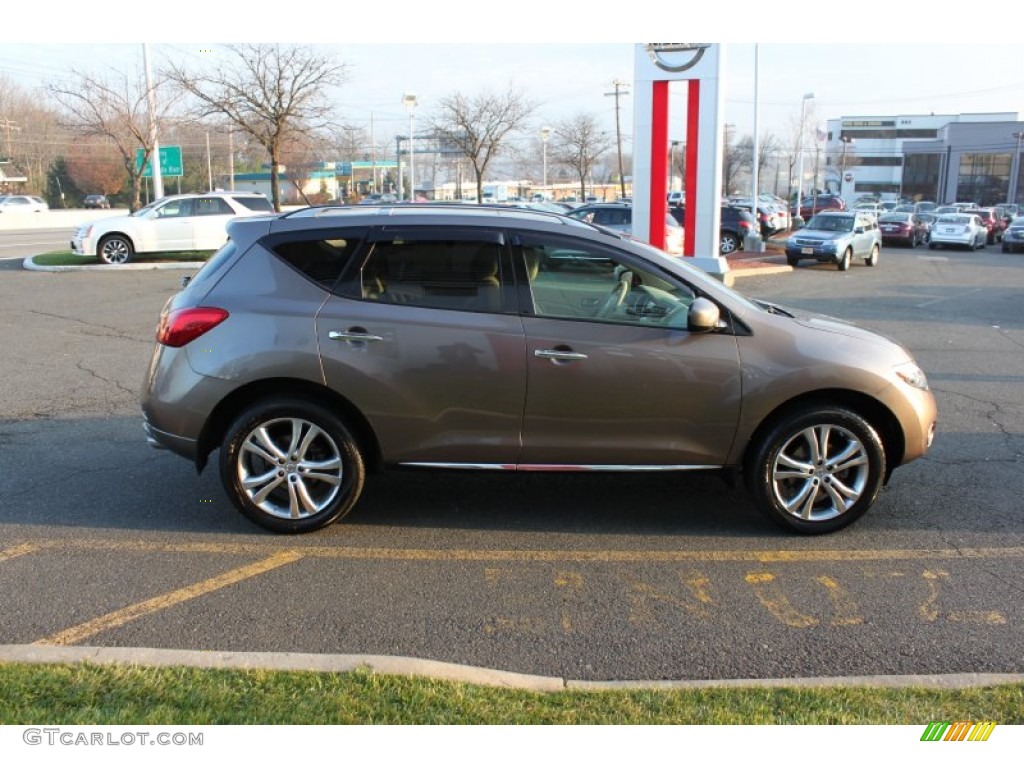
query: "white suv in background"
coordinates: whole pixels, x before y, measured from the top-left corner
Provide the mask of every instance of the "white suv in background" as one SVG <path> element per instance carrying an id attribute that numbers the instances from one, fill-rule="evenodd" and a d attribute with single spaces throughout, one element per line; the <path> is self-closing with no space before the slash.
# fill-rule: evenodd
<path id="1" fill-rule="evenodd" d="M 243 192 L 208 192 L 210 193 L 173 195 L 154 202 L 127 216 L 108 217 L 83 224 L 76 231 L 71 241 L 72 250 L 76 255 L 97 256 L 106 264 L 125 264 L 137 253 L 183 251 L 215 251 L 227 242 L 226 223 L 234 218 L 274 213 L 271 203 L 262 194 Z"/>

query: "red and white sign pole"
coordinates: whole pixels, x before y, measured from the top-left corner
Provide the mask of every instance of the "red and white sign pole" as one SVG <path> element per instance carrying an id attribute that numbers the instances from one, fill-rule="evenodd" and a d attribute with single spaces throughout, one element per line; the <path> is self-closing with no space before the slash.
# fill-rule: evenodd
<path id="1" fill-rule="evenodd" d="M 664 247 L 670 152 L 669 125 L 669 83 L 687 80 L 686 118 L 685 229 L 684 256 L 689 263 L 723 279 L 730 268 L 720 253 L 720 213 L 723 146 L 723 103 L 722 86 L 723 50 L 720 44 L 637 44 L 635 53 L 634 110 L 633 236 L 657 247 Z"/>

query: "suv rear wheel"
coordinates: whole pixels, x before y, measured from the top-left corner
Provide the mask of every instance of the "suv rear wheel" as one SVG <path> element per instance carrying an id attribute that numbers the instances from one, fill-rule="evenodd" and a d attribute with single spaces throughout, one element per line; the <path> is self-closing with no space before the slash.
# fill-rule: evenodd
<path id="1" fill-rule="evenodd" d="M 241 414 L 228 429 L 221 448 L 220 471 L 223 485 L 236 507 L 255 523 L 276 533 L 297 533 L 312 531 L 330 524 L 349 512 L 359 498 L 365 477 L 364 463 L 356 442 L 340 419 L 320 405 L 292 399 L 258 401 Z"/>
<path id="2" fill-rule="evenodd" d="M 746 475 L 749 490 L 761 512 L 782 526 L 804 534 L 817 534 L 835 531 L 852 523 L 869 509 L 878 495 L 885 473 L 885 451 L 877 432 L 863 417 L 842 407 L 817 407 L 803 412 L 794 412 L 779 420 L 755 447 Z"/>

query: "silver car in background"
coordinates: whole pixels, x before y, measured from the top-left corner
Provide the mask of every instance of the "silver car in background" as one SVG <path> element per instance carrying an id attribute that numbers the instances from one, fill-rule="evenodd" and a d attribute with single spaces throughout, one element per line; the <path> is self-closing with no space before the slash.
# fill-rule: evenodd
<path id="1" fill-rule="evenodd" d="M 939 215 L 931 228 L 929 244 L 929 249 L 935 249 L 941 246 L 954 246 L 974 250 L 985 247 L 988 237 L 988 230 L 978 215 L 967 213 L 950 214 Z"/>
<path id="2" fill-rule="evenodd" d="M 756 507 L 792 532 L 815 534 L 838 530 L 865 514 L 896 467 L 925 455 L 935 434 L 937 408 L 924 374 L 906 349 L 891 340 L 837 320 L 747 299 L 679 259 L 614 232 L 556 214 L 524 209 L 415 205 L 306 209 L 274 217 L 237 219 L 228 225 L 230 240 L 163 309 L 141 402 L 149 441 L 193 461 L 200 472 L 217 449 L 222 484 L 237 508 L 256 523 L 276 532 L 309 532 L 340 519 L 357 503 L 367 473 L 392 466 L 497 471 L 625 472 L 708 471 L 743 476 Z"/>

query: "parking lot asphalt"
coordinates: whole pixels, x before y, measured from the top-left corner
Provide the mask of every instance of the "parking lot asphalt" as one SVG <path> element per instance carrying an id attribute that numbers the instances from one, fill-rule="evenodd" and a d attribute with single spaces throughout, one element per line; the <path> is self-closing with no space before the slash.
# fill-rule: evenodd
<path id="1" fill-rule="evenodd" d="M 1019 458 L 1019 453 L 1014 454 L 1015 434 L 1019 434 L 1016 420 L 1020 411 L 1019 397 L 1015 398 L 1009 392 L 1019 378 L 1011 369 L 1002 370 L 1013 363 L 1013 356 L 982 361 L 976 357 L 969 360 L 966 368 L 957 364 L 955 355 L 967 353 L 961 347 L 977 353 L 994 353 L 1001 341 L 1013 341 L 1020 326 L 1019 309 L 1012 309 L 1005 299 L 1009 298 L 1008 287 L 996 281 L 995 286 L 988 286 L 985 278 L 979 278 L 978 285 L 959 285 L 950 270 L 959 262 L 966 263 L 970 260 L 979 260 L 985 256 L 949 253 L 949 257 L 886 249 L 883 269 L 890 263 L 904 262 L 899 271 L 894 270 L 886 273 L 890 281 L 870 305 L 865 300 L 866 295 L 880 292 L 879 286 L 869 287 L 863 283 L 865 296 L 859 296 L 863 291 L 854 289 L 851 297 L 857 303 L 841 304 L 836 310 L 837 314 L 846 315 L 854 311 L 855 318 L 868 324 L 880 324 L 884 327 L 895 329 L 894 334 L 902 338 L 909 334 L 909 343 L 914 352 L 924 351 L 926 369 L 937 372 L 936 382 L 944 401 L 944 428 L 947 435 L 951 436 L 953 443 L 947 437 L 944 445 L 940 445 L 931 459 L 900 472 L 909 472 L 909 476 L 901 475 L 894 489 L 890 490 L 888 503 L 889 513 L 896 512 L 896 528 L 891 528 L 881 515 L 872 517 L 843 539 L 829 542 L 829 546 L 834 549 L 830 556 L 839 561 L 844 559 L 842 550 L 849 546 L 859 546 L 862 552 L 873 546 L 874 557 L 882 557 L 882 550 L 895 539 L 902 545 L 909 541 L 910 532 L 921 530 L 926 536 L 913 538 L 917 548 L 912 550 L 929 559 L 929 565 L 924 569 L 922 597 L 916 598 L 919 604 L 907 606 L 915 613 L 915 622 L 924 623 L 926 629 L 937 628 L 945 622 L 950 630 L 962 629 L 967 632 L 969 642 L 981 643 L 982 656 L 985 652 L 990 632 L 992 639 L 1003 636 L 1020 624 L 1015 612 L 996 602 L 997 611 L 943 609 L 941 605 L 942 599 L 948 599 L 947 593 L 961 596 L 973 605 L 977 605 L 980 599 L 996 598 L 1002 584 L 1016 583 L 1011 574 L 1021 555 L 1014 543 L 1019 543 L 1020 525 L 1013 522 L 1015 517 L 1013 500 L 1017 498 L 1016 481 L 1006 478 L 1001 488 L 994 488 L 994 495 L 986 489 L 987 480 L 1001 475 L 1000 462 L 1012 466 Z M 955 674 L 918 674 L 892 675 L 888 674 L 839 677 L 832 675 L 741 677 L 712 677 L 697 680 L 669 681 L 659 677 L 649 678 L 617 676 L 612 680 L 594 681 L 571 676 L 533 675 L 520 672 L 503 672 L 500 662 L 489 667 L 455 664 L 398 654 L 357 654 L 251 651 L 245 650 L 199 650 L 187 648 L 156 648 L 148 646 L 135 646 L 124 642 L 132 636 L 120 637 L 115 636 L 115 645 L 106 647 L 75 645 L 70 647 L 59 645 L 44 645 L 38 640 L 25 644 L 16 643 L 0 646 L 0 659 L 15 660 L 41 660 L 45 663 L 63 659 L 76 660 L 89 660 L 93 662 L 130 663 L 146 665 L 183 664 L 202 666 L 237 666 L 246 668 L 295 669 L 351 669 L 355 666 L 368 666 L 379 671 L 394 674 L 427 675 L 434 677 L 498 685 L 514 685 L 543 690 L 571 687 L 617 686 L 630 685 L 664 687 L 668 685 L 699 686 L 726 685 L 814 685 L 837 684 L 862 685 L 898 685 L 915 684 L 933 687 L 944 686 L 985 685 L 1004 682 L 1019 682 L 1023 677 L 1015 672 L 970 671 L 964 670 Z M 120 353 L 116 348 L 107 358 L 98 346 L 86 357 L 77 361 L 71 370 L 86 371 L 90 375 L 85 378 L 88 388 L 78 382 L 68 400 L 72 409 L 84 407 L 90 413 L 108 414 L 120 416 L 133 410 L 135 393 L 131 386 L 126 386 L 124 382 L 131 382 L 139 367 L 134 357 L 144 357 L 144 348 L 152 344 L 152 337 L 145 338 L 134 330 L 134 323 L 131 318 L 137 316 L 140 306 L 145 317 L 144 305 L 152 306 L 158 303 L 160 293 L 166 293 L 176 281 L 168 274 L 168 280 L 157 284 L 118 281 L 118 285 L 129 291 L 122 291 L 124 307 L 112 306 L 110 300 L 101 300 L 93 313 L 89 316 L 72 308 L 58 311 L 45 306 L 47 301 L 61 301 L 40 293 L 32 322 L 44 324 L 43 338 L 56 339 L 67 337 L 69 342 L 62 354 L 81 354 L 77 345 L 85 338 L 92 337 L 99 341 L 106 339 L 114 344 L 121 343 Z M 77 510 L 70 517 L 57 510 L 39 515 L 32 512 L 27 515 L 16 512 L 8 512 L 0 521 L 7 531 L 18 530 L 23 543 L 14 543 L 6 549 L 0 550 L 0 562 L 16 562 L 30 559 L 45 552 L 45 547 L 39 548 L 40 537 L 45 538 L 50 516 L 60 526 L 71 523 L 72 540 L 80 540 L 87 531 L 83 528 L 74 529 L 75 525 L 100 525 L 115 530 L 124 524 L 112 518 L 110 523 L 91 517 L 100 511 L 84 507 L 92 493 L 84 493 L 77 503 L 59 506 Z M 754 605 L 768 610 L 792 638 L 806 632 L 819 632 L 814 628 L 818 621 L 806 612 L 795 611 L 783 595 L 774 588 L 780 583 L 768 581 L 770 576 L 763 567 L 758 573 L 748 573 L 743 581 L 748 589 L 752 590 L 757 599 Z M 875 270 L 853 270 L 856 274 L 839 275 L 825 266 L 812 266 L 800 270 L 801 286 L 797 293 L 812 305 L 824 301 L 835 305 L 838 286 L 848 291 L 855 281 L 862 281 L 867 278 L 877 279 L 882 272 Z M 882 632 L 886 623 L 885 612 L 872 616 L 869 609 L 862 604 L 859 610 L 849 607 L 848 596 L 836 581 L 823 581 L 824 577 L 814 577 L 819 587 L 823 587 L 833 602 L 836 617 L 831 620 L 835 628 L 831 633 L 858 632 L 857 626 L 874 625 L 873 630 Z M 721 530 L 718 523 L 707 524 L 712 518 L 700 510 L 707 506 L 700 503 L 703 493 L 692 494 L 689 503 L 695 510 L 695 523 L 677 530 L 676 525 L 663 529 L 659 522 L 652 525 L 658 532 L 658 537 L 665 540 L 670 549 L 674 547 L 676 538 L 684 551 L 688 546 L 689 532 L 697 532 L 698 536 L 708 537 L 720 534 Z M 34 511 L 36 507 L 26 488 L 31 487 L 34 481 L 25 474 L 44 457 L 47 441 L 44 435 L 37 445 L 33 443 L 28 454 L 21 455 L 14 474 L 26 480 L 0 485 L 0 496 L 10 499 L 18 498 L 19 505 Z M 948 558 L 955 558 L 954 553 L 964 554 L 971 543 L 979 542 L 998 549 L 981 555 L 982 560 L 979 564 L 982 571 L 999 569 L 1000 574 L 993 580 L 977 581 L 977 577 L 971 577 L 966 573 L 957 573 L 947 566 L 943 568 L 933 565 L 946 557 L 942 552 L 948 552 Z M 880 565 L 861 571 L 858 578 L 862 581 L 889 579 L 893 584 L 904 585 L 912 573 L 903 574 L 896 571 L 904 569 L 901 563 L 912 554 L 910 549 L 900 549 L 892 553 L 891 565 L 885 566 L 886 559 L 879 560 Z M 43 397 L 37 407 L 35 403 L 28 411 L 18 412 L 0 408 L 0 413 L 23 414 L 20 418 L 32 418 L 32 409 L 37 409 L 45 420 L 41 425 L 48 429 L 60 428 L 60 424 L 49 420 L 63 412 L 62 400 Z M 742 547 L 745 540 L 749 540 L 758 548 L 778 546 L 778 542 L 771 535 L 764 539 L 764 531 L 746 525 L 744 520 L 737 530 L 736 538 L 731 541 L 729 547 Z M 192 529 L 200 517 L 189 513 L 184 518 L 176 517 L 159 524 L 157 528 L 169 525 L 167 531 L 161 531 L 161 539 L 166 532 L 183 531 L 187 539 L 194 540 L 197 533 L 201 539 L 207 537 L 207 528 Z M 678 598 L 660 593 L 650 587 L 651 579 L 630 583 L 634 596 L 629 599 L 649 599 L 652 605 L 657 601 L 682 602 Z M 518 637 L 531 637 L 539 629 L 523 623 L 521 619 L 507 621 L 500 618 L 490 625 L 495 632 L 518 633 Z M 100 614 L 96 620 L 76 625 L 83 632 L 104 630 L 110 632 L 119 609 Z M 77 453 L 69 451 L 66 460 L 74 473 L 89 478 L 90 484 L 103 483 L 102 473 L 96 473 L 86 468 Z M 118 433 L 107 447 L 103 447 L 104 459 L 119 462 L 133 453 L 121 450 L 126 438 Z M 936 470 L 945 475 L 960 488 L 967 490 L 967 496 L 976 507 L 970 523 L 962 516 L 966 510 L 959 509 L 967 500 L 958 496 L 955 489 L 944 484 L 942 478 L 934 474 Z M 750 276 L 757 276 L 756 290 L 761 293 L 786 295 L 784 287 L 774 288 L 770 282 L 776 280 L 773 272 L 761 272 Z M 138 507 L 138 515 L 129 501 L 129 506 L 136 518 L 128 528 L 129 535 L 134 537 L 145 536 L 145 524 L 140 528 L 136 527 L 141 521 L 152 520 L 155 512 Z M 555 586 L 563 592 L 577 590 L 578 575 L 567 574 L 569 570 L 561 569 L 555 576 Z M 497 531 L 488 529 L 488 524 L 460 516 L 449 532 L 459 537 L 458 525 L 465 523 L 470 529 L 480 525 L 481 543 L 487 535 L 494 535 Z M 527 546 L 538 523 L 533 522 L 520 529 L 514 524 L 508 526 L 514 540 L 526 540 L 517 543 Z M 269 562 L 271 558 L 279 558 L 291 550 L 286 543 L 274 540 L 281 547 L 273 547 L 265 552 L 268 568 L 273 566 L 279 561 Z M 407 488 L 429 488 L 428 496 L 437 495 L 443 484 L 425 480 L 422 485 L 416 482 L 407 484 Z M 118 480 L 114 479 L 111 485 L 102 485 L 97 488 L 96 499 L 108 498 L 117 492 Z M 422 526 L 421 530 L 410 530 L 406 543 L 410 544 L 417 540 L 422 530 L 430 542 L 430 535 L 427 531 L 428 520 L 417 520 L 417 527 Z M 937 653 L 941 644 L 935 645 L 935 639 L 926 632 L 922 632 L 915 641 Z M 758 254 L 753 257 L 737 256 L 736 260 L 764 261 L 772 267 L 771 254 Z M 653 616 L 633 611 L 630 618 L 631 625 L 643 621 L 651 622 Z M 385 535 L 403 524 L 400 513 L 390 526 L 386 522 L 380 529 Z M 627 536 L 625 530 L 633 527 L 635 522 L 628 525 L 624 523 L 622 529 L 615 531 L 615 540 L 633 539 L 632 534 Z M 550 532 L 557 538 L 563 538 L 574 530 L 574 525 L 563 528 L 555 527 Z M 158 476 L 153 470 L 143 467 L 134 469 L 134 474 L 152 478 L 147 482 L 151 482 Z M 96 439 L 95 433 L 90 431 L 89 424 L 80 422 L 82 439 Z M 914 280 L 912 271 L 905 269 L 912 261 L 928 274 L 922 272 L 919 280 Z M 326 556 L 360 556 L 353 553 L 351 541 L 342 552 L 333 554 L 325 550 Z M 959 317 L 959 322 L 967 323 L 967 330 L 963 333 L 952 328 L 953 317 Z M 1017 261 L 1005 257 L 1000 259 L 989 259 L 988 265 L 997 260 L 1009 268 L 1016 266 Z M 356 520 L 352 525 L 353 532 L 366 527 L 367 535 L 378 532 Z M 21 444 L 25 441 L 5 430 L 6 434 L 0 434 L 0 438 Z M 712 555 L 720 550 L 708 551 L 708 541 L 695 544 L 713 561 Z M 140 490 L 138 494 L 133 494 L 128 497 L 139 505 L 147 495 Z M 957 579 L 974 580 L 972 586 L 964 587 L 962 583 L 953 588 L 953 584 Z M 139 351 L 133 354 L 123 370 L 125 352 L 128 348 Z M 772 560 L 762 551 L 760 555 L 754 553 L 754 557 L 763 563 Z M 853 645 L 839 646 L 849 649 L 864 642 L 864 635 L 859 635 Z M 500 576 L 501 568 L 492 567 L 487 569 L 497 580 Z M 212 584 L 218 577 L 197 580 L 197 585 Z M 371 549 L 366 551 L 368 557 L 385 555 L 382 551 Z M 636 553 L 638 557 L 653 554 L 653 547 Z M 998 288 L 999 294 L 993 298 L 985 298 L 992 288 Z M 35 342 L 29 340 L 25 354 L 28 359 Z M 571 551 L 565 550 L 561 555 L 567 563 L 571 561 Z M 65 483 L 61 477 L 56 484 L 72 489 L 74 483 Z M 945 355 L 946 349 L 955 349 L 954 356 L 947 359 Z M 942 277 L 941 284 L 931 283 L 939 272 Z M 35 385 L 28 378 L 25 383 L 26 391 Z M 85 267 L 85 271 L 103 269 L 97 265 Z M 204 488 L 210 485 L 213 479 L 206 477 L 203 484 Z M 382 605 L 381 609 L 388 610 L 402 607 Z M 81 332 L 69 333 L 69 328 L 82 328 Z M 487 557 L 498 557 L 498 553 L 487 551 Z M 158 608 L 163 610 L 170 604 L 166 600 Z M 37 638 L 56 637 L 53 633 L 43 636 L 36 634 Z M 950 527 L 950 519 L 963 524 Z M 469 506 L 474 506 L 473 499 L 462 502 Z M 840 581 L 847 584 L 847 575 L 841 575 Z M 727 526 L 734 524 L 735 520 L 727 520 L 723 523 Z M 821 621 L 819 631 L 825 631 L 825 622 Z M 113 636 L 109 634 L 99 637 L 105 641 Z M 305 540 L 304 544 L 316 545 L 316 541 Z M 39 583 L 35 580 L 27 579 L 24 584 Z M 563 614 L 561 630 L 565 631 L 565 618 Z M 639 527 L 650 526 L 652 521 L 648 520 Z M 326 538 L 320 544 L 330 545 L 330 539 Z M 177 500 L 168 507 L 168 511 L 181 501 Z M 73 519 L 76 514 L 81 514 L 81 522 Z M 666 622 L 666 616 L 659 616 L 657 621 Z M 87 612 L 95 610 L 84 604 L 84 608 Z M 88 387 L 96 387 L 95 397 Z M 1017 652 L 1012 646 L 1007 651 L 1012 654 Z M 959 310 L 959 315 L 951 313 L 954 307 Z M 144 605 L 146 601 L 141 600 L 133 605 Z M 400 542 L 393 542 L 391 546 L 400 547 Z M 114 551 L 104 549 L 102 545 L 96 551 Z M 594 641 L 599 644 L 606 642 L 598 638 Z M 987 442 L 978 443 L 984 437 L 989 438 Z M 902 652 L 914 653 L 909 647 Z M 904 318 L 909 325 L 903 327 L 902 322 Z M 856 581 L 851 570 L 850 581 Z M 98 621 L 105 619 L 109 623 L 105 625 Z M 950 641 L 954 635 L 943 635 Z M 951 652 L 955 657 L 957 650 L 952 647 Z M 1006 283 L 1006 275 L 1013 272 L 1002 272 Z M 609 483 L 612 495 L 616 493 Z M 443 549 L 440 539 L 436 543 Z M 78 326 L 68 326 L 69 321 Z M 951 404 L 955 404 L 956 409 L 950 409 Z M 30 305 L 33 299 L 25 299 Z M 100 439 L 98 445 L 106 445 Z M 498 511 L 499 519 L 504 512 Z M 927 325 L 941 323 L 950 325 Z M 354 535 L 361 538 L 360 531 Z M 167 482 L 176 482 L 169 477 Z M 175 546 L 169 543 L 170 551 Z M 794 271 L 786 267 L 785 272 Z M 92 637 L 84 633 L 83 638 Z M 388 507 L 386 500 L 382 507 Z M 170 595 L 179 594 L 173 590 Z M 947 279 L 942 274 L 951 275 Z M 31 525 L 25 525 L 31 519 Z M 707 629 L 707 624 L 700 631 Z M 203 511 L 204 518 L 208 512 Z M 118 270 L 124 267 L 113 267 Z M 627 554 L 621 551 L 620 556 Z M 660 550 L 660 545 L 654 545 Z"/>

